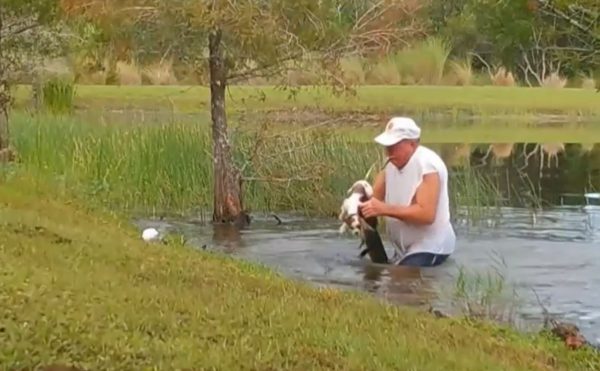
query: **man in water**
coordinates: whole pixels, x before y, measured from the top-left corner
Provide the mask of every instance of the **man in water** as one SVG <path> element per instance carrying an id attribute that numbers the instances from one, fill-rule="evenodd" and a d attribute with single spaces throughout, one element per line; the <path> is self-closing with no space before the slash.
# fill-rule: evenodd
<path id="1" fill-rule="evenodd" d="M 386 233 L 397 249 L 393 259 L 394 264 L 427 267 L 436 266 L 444 262 L 448 256 L 454 252 L 456 237 L 450 221 L 447 168 L 442 159 L 432 150 L 420 144 L 421 130 L 412 119 L 405 117 L 394 117 L 387 123 L 385 131 L 375 138 L 375 142 L 385 147 L 388 159 L 384 169 L 377 175 L 373 185 L 374 197 L 360 205 L 364 217 L 381 216 L 385 217 Z"/>

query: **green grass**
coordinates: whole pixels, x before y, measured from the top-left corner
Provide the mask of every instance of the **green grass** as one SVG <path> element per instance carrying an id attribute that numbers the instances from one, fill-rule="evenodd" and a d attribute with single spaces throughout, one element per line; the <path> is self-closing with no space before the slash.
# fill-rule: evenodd
<path id="1" fill-rule="evenodd" d="M 227 108 L 231 111 L 243 109 L 273 110 L 295 108 L 321 109 L 336 111 L 371 111 L 389 114 L 401 114 L 405 112 L 447 112 L 452 115 L 462 112 L 469 116 L 516 114 L 558 114 L 579 117 L 600 116 L 600 95 L 591 90 L 579 89 L 555 89 L 511 87 L 475 86 L 460 87 L 450 86 L 358 86 L 356 96 L 335 97 L 327 87 L 305 88 L 290 99 L 290 91 L 279 89 L 273 86 L 231 86 L 227 98 Z M 77 87 L 75 106 L 90 108 L 106 107 L 129 108 L 133 107 L 151 109 L 166 108 L 181 112 L 208 112 L 210 105 L 209 88 L 200 86 L 99 86 L 81 85 Z M 19 86 L 15 88 L 17 106 L 23 106 L 29 98 L 30 87 L 26 86 Z"/>
<path id="2" fill-rule="evenodd" d="M 438 370 L 584 370 L 600 366 L 600 358 L 588 351 L 567 351 L 563 344 L 538 335 L 519 334 L 505 327 L 456 319 L 436 319 L 424 313 L 384 304 L 364 294 L 319 289 L 286 279 L 262 267 L 211 253 L 195 251 L 175 242 L 164 245 L 145 245 L 123 219 L 84 207 L 36 178 L 18 175 L 0 185 L 0 258 L 3 267 L 0 282 L 2 345 L 0 349 L 0 364 L 11 369 L 24 369 L 52 363 L 75 364 L 86 369 L 243 369 Z"/>
<path id="3" fill-rule="evenodd" d="M 13 117 L 12 142 L 18 152 L 24 167 L 44 177 L 63 184 L 77 194 L 85 195 L 88 201 L 126 212 L 142 213 L 146 215 L 156 213 L 201 214 L 212 210 L 212 143 L 209 130 L 206 126 L 182 123 L 173 123 L 161 125 L 94 125 L 62 117 L 30 117 L 22 115 Z M 377 169 L 383 162 L 381 149 L 370 143 L 360 143 L 331 130 L 310 130 L 281 134 L 267 129 L 263 131 L 251 130 L 234 132 L 232 140 L 237 165 L 243 169 L 245 205 L 253 212 L 282 211 L 321 216 L 336 217 L 347 189 L 355 180 L 363 178 L 373 165 Z M 481 206 L 497 206 L 498 191 L 473 172 L 454 172 L 451 183 L 451 193 L 455 204 L 467 204 L 473 208 L 472 216 L 484 214 L 475 212 Z"/>
<path id="4" fill-rule="evenodd" d="M 75 87 L 70 81 L 58 78 L 54 78 L 45 82 L 42 87 L 43 102 L 46 109 L 53 114 L 68 114 L 72 112 L 73 108 L 73 101 L 75 94 Z"/>

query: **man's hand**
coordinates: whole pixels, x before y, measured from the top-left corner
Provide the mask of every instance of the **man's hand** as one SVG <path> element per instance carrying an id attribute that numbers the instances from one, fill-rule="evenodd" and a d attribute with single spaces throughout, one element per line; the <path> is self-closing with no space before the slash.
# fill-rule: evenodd
<path id="1" fill-rule="evenodd" d="M 387 205 L 383 202 L 376 198 L 372 198 L 367 201 L 360 204 L 359 205 L 360 210 L 365 218 L 377 217 L 385 215 L 387 212 Z"/>

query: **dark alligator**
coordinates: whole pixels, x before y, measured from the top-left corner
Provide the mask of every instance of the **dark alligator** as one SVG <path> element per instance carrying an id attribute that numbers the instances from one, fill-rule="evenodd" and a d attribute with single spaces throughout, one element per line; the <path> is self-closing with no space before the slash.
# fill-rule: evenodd
<path id="1" fill-rule="evenodd" d="M 380 235 L 377 229 L 378 224 L 377 217 L 365 218 L 363 217 L 361 212 L 359 210 L 360 233 L 361 243 L 359 248 L 366 246 L 360 253 L 361 258 L 368 254 L 371 261 L 378 264 L 388 264 L 389 260 Z"/>

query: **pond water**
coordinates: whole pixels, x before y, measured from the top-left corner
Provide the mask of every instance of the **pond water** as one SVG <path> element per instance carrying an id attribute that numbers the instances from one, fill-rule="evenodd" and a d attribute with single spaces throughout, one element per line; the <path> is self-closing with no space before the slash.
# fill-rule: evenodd
<path id="1" fill-rule="evenodd" d="M 499 271 L 505 278 L 509 291 L 514 287 L 517 298 L 515 319 L 522 328 L 539 326 L 544 317 L 542 307 L 552 315 L 578 325 L 590 342 L 600 343 L 600 205 L 594 197 L 586 198 L 600 186 L 600 145 L 562 144 L 533 144 L 429 145 L 444 156 L 453 174 L 468 166 L 491 176 L 501 193 L 501 203 L 492 215 L 473 223 L 459 204 L 452 214 L 458 237 L 456 253 L 440 267 L 421 269 L 378 266 L 358 257 L 358 241 L 352 237 L 337 235 L 338 221 L 331 219 L 311 220 L 290 215 L 279 215 L 284 223 L 280 225 L 270 216 L 256 216 L 250 228 L 242 231 L 231 229 L 216 229 L 188 220 L 137 220 L 138 227 L 157 226 L 166 232 L 173 231 L 184 234 L 192 245 L 224 252 L 240 258 L 263 263 L 291 277 L 321 285 L 328 285 L 351 290 L 365 290 L 395 303 L 426 308 L 430 306 L 449 312 L 457 311 L 452 299 L 461 266 L 473 272 Z M 392 252 L 391 245 L 383 235 L 388 253 Z"/>

